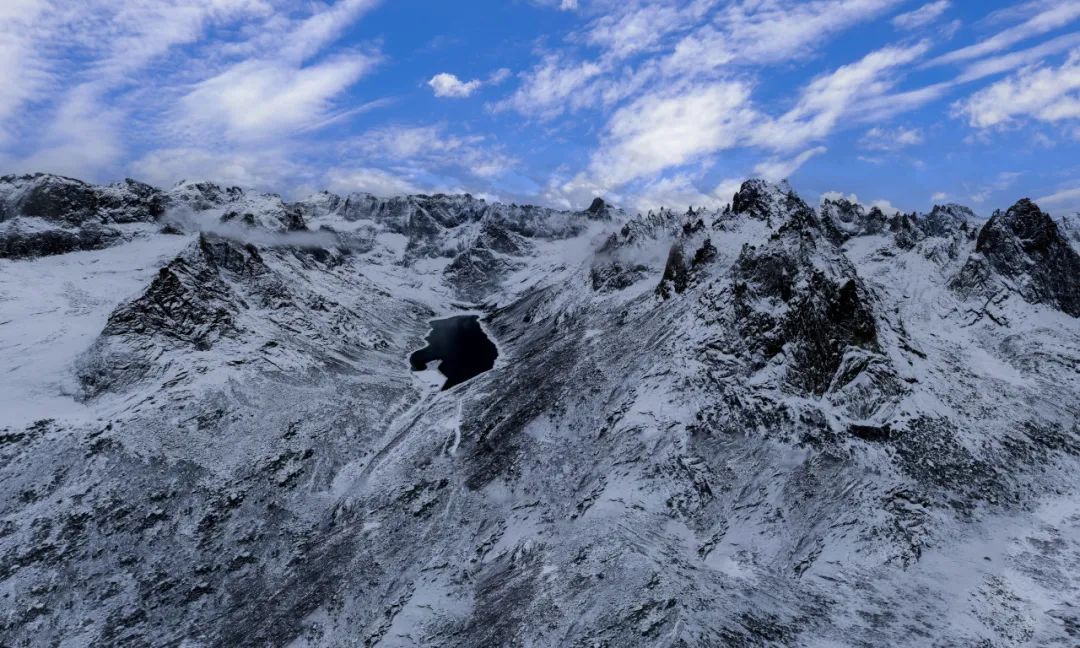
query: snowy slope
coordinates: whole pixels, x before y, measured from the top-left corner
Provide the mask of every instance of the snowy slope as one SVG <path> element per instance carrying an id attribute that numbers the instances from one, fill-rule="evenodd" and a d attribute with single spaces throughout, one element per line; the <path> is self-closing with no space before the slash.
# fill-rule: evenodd
<path id="1" fill-rule="evenodd" d="M 120 235 L 80 252 L 44 246 L 0 261 L 1 350 L 10 367 L 0 386 L 0 645 L 585 646 L 976 646 L 1075 645 L 1080 639 L 1080 422 L 1080 322 L 1072 308 L 1080 277 L 1066 228 L 1023 201 L 984 224 L 956 205 L 894 218 L 842 200 L 811 209 L 788 186 L 749 181 L 724 211 L 628 215 L 599 201 L 581 213 L 490 203 L 468 196 L 315 195 L 300 202 L 191 182 L 128 201 L 146 217 L 118 218 L 107 189 L 42 175 L 0 181 L 0 225 L 38 217 L 50 228 L 115 227 Z M 410 373 L 408 355 L 420 346 L 433 316 L 477 312 L 500 352 L 494 369 L 444 392 L 432 372 Z M 25 213 L 23 195 L 50 195 L 50 219 Z"/>

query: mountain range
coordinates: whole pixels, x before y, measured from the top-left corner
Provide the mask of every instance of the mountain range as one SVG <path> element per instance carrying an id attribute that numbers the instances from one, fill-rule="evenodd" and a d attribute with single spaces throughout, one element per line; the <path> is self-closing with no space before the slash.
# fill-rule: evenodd
<path id="1" fill-rule="evenodd" d="M 1080 632 L 1080 219 L 1054 219 L 1026 198 L 984 220 L 962 205 L 938 205 L 928 213 L 888 213 L 841 198 L 810 206 L 786 184 L 747 180 L 725 208 L 628 213 L 598 198 L 580 212 L 492 202 L 468 195 L 317 194 L 297 202 L 209 183 L 185 182 L 165 191 L 132 180 L 105 186 L 39 173 L 0 178 L 0 593 L 0 646 L 972 646 L 1076 646 Z M 415 372 L 409 361 L 439 317 L 474 315 L 499 353 L 492 368 L 445 390 L 436 364 Z"/>

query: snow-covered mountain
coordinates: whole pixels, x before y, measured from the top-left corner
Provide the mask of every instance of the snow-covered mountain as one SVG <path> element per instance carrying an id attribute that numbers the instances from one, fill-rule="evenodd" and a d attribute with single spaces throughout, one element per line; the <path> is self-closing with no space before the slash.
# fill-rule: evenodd
<path id="1" fill-rule="evenodd" d="M 1080 644 L 1080 262 L 1074 229 L 1025 200 L 983 222 L 960 205 L 892 216 L 840 199 L 811 208 L 786 185 L 748 180 L 725 210 L 628 214 L 598 200 L 579 212 L 492 203 L 470 196 L 316 195 L 297 203 L 206 183 L 184 183 L 166 192 L 132 181 L 106 187 L 41 174 L 0 180 L 0 645 L 307 646 L 1071 646 Z M 408 356 L 423 345 L 432 317 L 476 313 L 499 353 L 493 369 L 444 391 L 435 371 L 411 372 Z"/>

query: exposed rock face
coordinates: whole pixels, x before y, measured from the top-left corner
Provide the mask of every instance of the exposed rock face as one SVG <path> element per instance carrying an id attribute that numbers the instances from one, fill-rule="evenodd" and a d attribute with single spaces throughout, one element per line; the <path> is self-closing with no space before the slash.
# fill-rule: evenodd
<path id="1" fill-rule="evenodd" d="M 79 228 L 39 227 L 22 222 L 22 219 L 13 219 L 0 225 L 0 258 L 25 258 L 61 254 L 82 250 L 93 250 L 107 247 L 121 239 L 122 235 L 117 229 L 91 223 Z"/>
<path id="2" fill-rule="evenodd" d="M 74 225 L 78 225 L 87 220 L 95 217 L 97 209 L 97 196 L 92 186 L 77 180 L 53 176 L 44 175 L 19 178 L 22 185 L 20 194 L 15 200 L 11 210 L 26 216 L 41 218 L 49 221 Z M 12 182 L 13 178 L 4 178 L 5 181 Z"/>
<path id="3" fill-rule="evenodd" d="M 735 280 L 735 306 L 740 330 L 755 354 L 759 354 L 759 367 L 783 351 L 792 360 L 787 376 L 793 384 L 811 393 L 822 394 L 828 388 L 850 346 L 876 350 L 876 329 L 866 289 L 861 286 L 855 270 L 823 232 L 815 228 L 797 229 L 786 226 L 764 246 L 743 248 L 733 268 Z M 808 208 L 796 205 L 795 211 L 800 212 Z"/>
<path id="4" fill-rule="evenodd" d="M 287 205 L 282 203 L 279 209 L 275 210 L 269 214 L 265 213 L 258 215 L 250 211 L 242 212 L 235 210 L 226 211 L 221 217 L 222 223 L 238 222 L 249 228 L 261 228 L 281 232 L 291 232 L 302 231 L 306 229 L 306 225 L 302 216 L 301 209 L 295 205 Z"/>
<path id="5" fill-rule="evenodd" d="M 920 240 L 924 239 L 926 235 L 915 214 L 910 214 L 898 213 L 889 220 L 889 230 L 893 233 L 896 244 L 902 249 L 910 249 L 916 246 Z"/>
<path id="6" fill-rule="evenodd" d="M 888 229 L 890 219 L 877 207 L 871 207 L 868 211 L 861 205 L 843 198 L 837 199 L 826 199 L 821 206 L 821 220 L 826 231 L 835 242 L 840 243 L 856 236 L 880 234 Z"/>
<path id="7" fill-rule="evenodd" d="M 1063 216 L 1058 221 L 1061 232 L 1069 241 L 1075 250 L 1080 251 L 1080 213 Z"/>
<path id="8" fill-rule="evenodd" d="M 515 265 L 486 247 L 479 246 L 465 251 L 454 257 L 452 261 L 446 266 L 445 273 L 448 283 L 455 287 L 455 293 L 460 299 L 476 301 L 495 290 L 507 272 Z"/>
<path id="9" fill-rule="evenodd" d="M 590 282 L 594 291 L 601 292 L 608 292 L 622 290 L 630 287 L 639 281 L 647 277 L 649 273 L 649 267 L 642 264 L 626 264 L 617 261 L 594 265 L 590 271 Z"/>
<path id="10" fill-rule="evenodd" d="M 0 464 L 0 645 L 377 646 L 690 646 L 1073 645 L 1079 616 L 1080 428 L 1080 320 L 1056 310 L 1068 302 L 1061 281 L 1073 262 L 1032 205 L 1001 214 L 977 241 L 949 214 L 882 217 L 853 204 L 809 208 L 788 186 L 751 180 L 728 211 L 660 211 L 632 217 L 606 204 L 594 213 L 491 203 L 468 196 L 316 196 L 294 203 L 203 182 L 163 191 L 164 222 L 123 221 L 97 204 L 97 216 L 60 213 L 56 219 L 7 215 L 2 226 L 86 231 L 88 219 L 121 234 L 101 249 L 0 261 L 0 400 Z M 499 349 L 495 367 L 442 392 L 439 377 L 411 371 L 409 356 L 424 345 L 430 319 L 468 310 Z M 991 293 L 952 280 L 969 267 Z M 28 385 L 27 364 L 53 372 Z M 30 404 L 53 418 L 21 416 Z"/>
<path id="11" fill-rule="evenodd" d="M 973 212 L 969 208 L 952 203 L 944 205 L 935 205 L 929 214 L 922 218 L 920 222 L 922 228 L 927 236 L 936 236 L 941 237 L 950 236 L 969 231 L 977 219 Z"/>
<path id="12" fill-rule="evenodd" d="M 1053 220 L 1028 199 L 1022 199 L 1003 213 L 996 213 L 979 232 L 975 250 L 978 255 L 972 258 L 954 280 L 953 284 L 958 290 L 992 296 L 1002 290 L 1013 290 L 1030 302 L 1049 304 L 1075 317 L 1080 317 L 1080 256 L 1068 243 Z"/>
<path id="13" fill-rule="evenodd" d="M 131 180 L 109 186 L 94 186 L 78 180 L 47 174 L 0 177 L 0 258 L 24 258 L 103 248 L 122 240 L 124 235 L 112 225 L 153 222 L 162 212 L 161 193 L 150 186 Z"/>
<path id="14" fill-rule="evenodd" d="M 690 278 L 690 265 L 680 244 L 675 244 L 670 249 L 661 280 L 655 292 L 664 299 L 668 299 L 674 294 L 680 294 L 684 292 L 689 284 Z"/>
<path id="15" fill-rule="evenodd" d="M 731 205 L 732 213 L 764 221 L 771 226 L 788 225 L 795 228 L 814 227 L 818 225 L 817 217 L 809 206 L 798 197 L 786 182 L 776 185 L 756 179 L 744 182 L 734 196 Z"/>
<path id="16" fill-rule="evenodd" d="M 115 223 L 148 222 L 155 220 L 162 212 L 162 194 L 157 189 L 130 179 L 109 186 L 93 186 L 78 180 L 47 174 L 0 177 L 0 220 L 19 216 L 42 219 L 58 225 L 77 226 L 89 223 Z"/>

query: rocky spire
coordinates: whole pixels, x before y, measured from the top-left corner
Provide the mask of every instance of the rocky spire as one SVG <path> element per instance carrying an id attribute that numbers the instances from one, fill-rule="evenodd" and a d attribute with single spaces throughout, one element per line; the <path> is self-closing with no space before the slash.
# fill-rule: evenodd
<path id="1" fill-rule="evenodd" d="M 951 284 L 962 292 L 998 292 L 1002 289 L 1013 290 L 1030 302 L 1048 304 L 1075 317 L 1080 317 L 1080 256 L 1069 244 L 1054 221 L 1029 199 L 1022 199 L 1003 213 L 997 212 L 978 233 L 976 252 Z"/>

